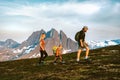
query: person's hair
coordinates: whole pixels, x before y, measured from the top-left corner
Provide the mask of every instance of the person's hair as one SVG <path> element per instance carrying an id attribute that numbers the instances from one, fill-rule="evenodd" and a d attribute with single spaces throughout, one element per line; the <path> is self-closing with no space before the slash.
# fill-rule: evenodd
<path id="1" fill-rule="evenodd" d="M 59 44 L 59 47 L 63 45 L 61 44 Z"/>
<path id="2" fill-rule="evenodd" d="M 42 33 L 40 37 L 40 41 L 42 39 L 43 35 L 47 35 L 44 33 Z"/>
<path id="3" fill-rule="evenodd" d="M 82 30 L 87 29 L 89 28 L 87 26 L 83 26 Z"/>
<path id="4" fill-rule="evenodd" d="M 45 33 L 40 34 L 43 35 L 45 35 Z"/>

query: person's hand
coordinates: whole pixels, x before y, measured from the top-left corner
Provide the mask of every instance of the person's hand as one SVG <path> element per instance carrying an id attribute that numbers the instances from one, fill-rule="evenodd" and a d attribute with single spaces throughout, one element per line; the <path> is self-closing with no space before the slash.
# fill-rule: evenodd
<path id="1" fill-rule="evenodd" d="M 85 44 L 88 46 L 89 46 L 87 43 Z"/>
<path id="2" fill-rule="evenodd" d="M 82 43 L 81 46 L 82 47 L 84 47 Z"/>
<path id="3" fill-rule="evenodd" d="M 45 49 L 41 49 L 44 51 L 45 51 Z"/>

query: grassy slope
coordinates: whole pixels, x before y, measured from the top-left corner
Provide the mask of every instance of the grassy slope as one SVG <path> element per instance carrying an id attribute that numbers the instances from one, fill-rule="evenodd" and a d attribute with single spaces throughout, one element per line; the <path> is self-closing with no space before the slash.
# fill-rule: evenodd
<path id="1" fill-rule="evenodd" d="M 113 46 L 111 47 L 103 48 L 95 50 L 93 50 L 90 52 L 90 56 L 92 60 L 92 63 L 86 63 L 83 58 L 85 54 L 82 54 L 81 58 L 81 62 L 79 64 L 75 62 L 76 57 L 76 53 L 67 54 L 63 56 L 65 61 L 66 61 L 66 64 L 61 64 L 53 65 L 52 62 L 54 58 L 53 56 L 49 57 L 48 57 L 46 61 L 47 61 L 46 65 L 44 65 L 40 66 L 36 65 L 38 61 L 38 57 L 37 59 L 30 59 L 14 61 L 2 62 L 0 64 L 0 80 L 120 80 L 120 50 L 120 46 Z M 111 51 L 114 50 L 119 50 L 119 51 L 113 52 Z M 83 53 L 85 53 L 84 51 Z"/>

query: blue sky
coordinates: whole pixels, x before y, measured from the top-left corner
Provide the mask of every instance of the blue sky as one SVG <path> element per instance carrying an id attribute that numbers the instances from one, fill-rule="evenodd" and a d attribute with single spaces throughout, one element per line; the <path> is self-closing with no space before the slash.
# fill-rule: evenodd
<path id="1" fill-rule="evenodd" d="M 89 31 L 87 33 L 86 40 L 89 41 L 94 40 L 99 41 L 103 40 L 120 39 L 120 0 L 0 0 L 0 40 L 5 40 L 9 38 L 11 38 L 19 42 L 21 42 L 27 39 L 32 33 L 32 32 L 37 31 L 43 29 L 46 31 L 51 30 L 49 29 L 54 28 L 59 31 L 62 30 L 67 34 L 67 36 L 73 39 L 74 39 L 74 36 L 77 31 L 81 30 L 82 26 L 86 25 L 89 27 Z"/>

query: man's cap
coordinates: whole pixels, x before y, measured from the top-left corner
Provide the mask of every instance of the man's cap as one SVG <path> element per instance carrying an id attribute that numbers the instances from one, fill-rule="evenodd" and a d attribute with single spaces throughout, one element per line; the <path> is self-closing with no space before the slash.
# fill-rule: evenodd
<path id="1" fill-rule="evenodd" d="M 83 29 L 88 29 L 88 26 L 83 26 Z"/>

